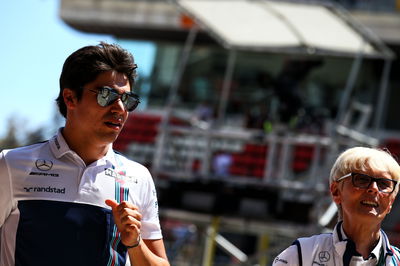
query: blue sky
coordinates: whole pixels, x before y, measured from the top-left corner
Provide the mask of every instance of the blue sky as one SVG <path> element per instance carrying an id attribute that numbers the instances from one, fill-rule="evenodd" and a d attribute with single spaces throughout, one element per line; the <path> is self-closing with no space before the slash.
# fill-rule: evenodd
<path id="1" fill-rule="evenodd" d="M 0 76 L 1 80 L 0 85 L 0 138 L 4 137 L 9 119 L 18 124 L 23 139 L 23 133 L 40 127 L 46 128 L 45 133 L 49 136 L 54 133 L 53 117 L 57 110 L 54 101 L 59 92 L 58 80 L 64 60 L 73 52 L 83 46 L 96 44 L 100 41 L 117 42 L 112 36 L 83 33 L 69 27 L 59 17 L 59 0 L 19 0 L 17 1 L 3 1 L 0 10 L 1 47 L 0 52 Z M 139 66 L 139 75 L 144 75 L 151 67 L 148 61 L 154 54 L 154 47 L 146 43 L 136 42 L 125 48 L 132 51 Z"/>

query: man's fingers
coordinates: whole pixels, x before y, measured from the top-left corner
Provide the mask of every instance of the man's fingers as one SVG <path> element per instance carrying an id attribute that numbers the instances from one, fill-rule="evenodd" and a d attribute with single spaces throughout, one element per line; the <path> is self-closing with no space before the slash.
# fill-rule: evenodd
<path id="1" fill-rule="evenodd" d="M 125 228 L 127 232 L 136 233 L 140 234 L 138 233 L 140 233 L 140 229 L 137 225 L 133 224 L 128 224 L 130 225 L 125 225 Z"/>
<path id="2" fill-rule="evenodd" d="M 141 224 L 140 219 L 139 221 L 136 217 L 130 216 L 123 216 L 125 217 L 121 217 L 121 224 L 126 225 L 134 225 L 138 227 L 139 229 L 141 228 Z"/>
<path id="3" fill-rule="evenodd" d="M 120 209 L 119 213 L 121 217 L 131 216 L 132 217 L 140 221 L 142 219 L 142 215 L 136 210 L 131 209 L 127 208 L 125 208 L 121 210 Z"/>
<path id="4" fill-rule="evenodd" d="M 128 208 L 134 210 L 138 210 L 138 206 L 132 204 L 126 201 L 122 201 L 124 202 L 121 202 L 119 208 L 124 209 L 124 208 Z"/>
<path id="5" fill-rule="evenodd" d="M 138 208 L 137 206 L 130 203 L 126 201 L 124 201 L 120 203 L 112 199 L 108 199 L 104 202 L 113 209 L 118 207 L 119 212 L 120 211 L 126 208 L 128 208 L 134 210 L 138 210 Z"/>
<path id="6" fill-rule="evenodd" d="M 116 201 L 112 199 L 108 199 L 104 202 L 113 209 L 114 209 L 119 205 L 117 201 L 116 203 Z"/>

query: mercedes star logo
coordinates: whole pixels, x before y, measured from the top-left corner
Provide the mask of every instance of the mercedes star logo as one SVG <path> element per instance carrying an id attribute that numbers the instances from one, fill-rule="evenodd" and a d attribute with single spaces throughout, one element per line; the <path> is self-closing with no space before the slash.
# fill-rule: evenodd
<path id="1" fill-rule="evenodd" d="M 35 164 L 38 169 L 44 171 L 48 171 L 52 168 L 53 164 L 53 162 L 51 161 L 42 159 L 38 159 Z"/>
<path id="2" fill-rule="evenodd" d="M 319 254 L 319 258 L 320 262 L 328 262 L 330 259 L 330 255 L 328 251 L 321 251 Z"/>

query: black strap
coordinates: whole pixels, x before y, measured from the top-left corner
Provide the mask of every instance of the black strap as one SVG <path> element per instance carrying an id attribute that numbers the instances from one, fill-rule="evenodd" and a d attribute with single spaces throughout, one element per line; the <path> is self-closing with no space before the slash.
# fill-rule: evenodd
<path id="1" fill-rule="evenodd" d="M 383 245 L 380 250 L 379 260 L 378 261 L 377 266 L 381 266 L 385 265 L 385 257 L 383 249 Z"/>
<path id="2" fill-rule="evenodd" d="M 344 254 L 343 257 L 343 264 L 344 266 L 348 266 L 350 263 L 352 257 L 355 256 L 361 256 L 361 254 L 356 251 L 356 246 L 354 242 L 350 239 L 347 239 L 346 249 Z"/>
<path id="3" fill-rule="evenodd" d="M 298 239 L 294 241 L 293 244 L 295 244 L 297 246 L 299 261 L 299 266 L 302 266 L 302 255 L 301 246 L 299 241 Z"/>

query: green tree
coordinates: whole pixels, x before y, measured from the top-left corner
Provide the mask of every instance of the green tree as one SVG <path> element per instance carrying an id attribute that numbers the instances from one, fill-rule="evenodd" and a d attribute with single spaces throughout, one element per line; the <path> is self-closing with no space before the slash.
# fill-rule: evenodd
<path id="1" fill-rule="evenodd" d="M 9 119 L 8 122 L 8 127 L 7 131 L 5 135 L 1 140 L 0 138 L 0 150 L 14 148 L 20 146 L 21 146 L 21 144 L 18 139 L 17 137 L 18 129 L 16 124 L 13 119 Z"/>
<path id="2" fill-rule="evenodd" d="M 28 145 L 40 142 L 45 140 L 44 133 L 44 129 L 40 127 L 35 130 L 31 131 L 26 134 L 26 138 L 24 141 L 24 145 Z"/>

